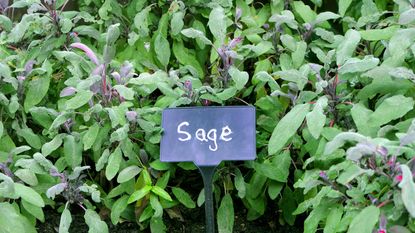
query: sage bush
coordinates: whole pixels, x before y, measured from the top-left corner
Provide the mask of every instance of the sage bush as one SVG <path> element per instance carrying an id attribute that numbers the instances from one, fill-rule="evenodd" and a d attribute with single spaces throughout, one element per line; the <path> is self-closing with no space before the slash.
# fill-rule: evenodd
<path id="1" fill-rule="evenodd" d="M 202 207 L 204 200 L 203 190 L 190 189 L 185 180 L 201 180 L 196 167 L 191 163 L 164 163 L 159 161 L 159 144 L 162 133 L 160 112 L 167 107 L 198 106 L 254 105 L 257 111 L 257 160 L 242 162 L 222 162 L 213 181 L 218 230 L 222 233 L 233 232 L 235 209 L 246 209 L 246 219 L 251 221 L 262 217 L 270 208 L 280 224 L 296 225 L 305 232 L 404 233 L 415 231 L 415 186 L 413 177 L 415 172 L 415 106 L 415 0 L 317 0 L 303 1 L 281 0 L 261 1 L 245 0 L 183 1 L 127 0 L 123 1 L 107 0 L 68 1 L 60 0 L 1 0 L 0 7 L 0 232 L 36 232 L 36 227 L 45 221 L 44 210 L 49 209 L 61 214 L 59 233 L 69 232 L 73 213 L 82 211 L 90 232 L 108 232 L 108 225 L 128 221 L 154 233 L 169 232 L 164 220 L 170 216 L 180 216 L 183 210 Z"/>

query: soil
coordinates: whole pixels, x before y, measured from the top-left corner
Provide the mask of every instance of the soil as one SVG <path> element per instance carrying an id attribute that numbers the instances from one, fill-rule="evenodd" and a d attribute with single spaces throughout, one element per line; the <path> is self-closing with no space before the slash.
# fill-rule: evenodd
<path id="1" fill-rule="evenodd" d="M 260 218 L 254 221 L 247 221 L 245 210 L 236 210 L 235 216 L 234 233 L 299 233 L 303 232 L 301 222 L 296 226 L 280 226 L 278 223 L 277 213 L 267 213 Z M 167 213 L 165 216 L 164 222 L 168 229 L 167 233 L 205 233 L 205 225 L 204 208 L 186 209 L 184 208 L 180 210 L 184 221 L 180 221 L 176 219 L 170 219 Z M 55 210 L 49 209 L 45 209 L 45 223 L 37 224 L 37 229 L 39 233 L 54 233 L 58 232 L 60 216 Z M 129 222 L 120 223 L 115 226 L 108 220 L 107 221 L 110 233 L 150 233 L 149 229 L 142 231 L 139 230 L 139 226 L 137 224 Z M 69 233 L 88 233 L 88 228 L 81 214 L 73 214 L 73 219 Z"/>

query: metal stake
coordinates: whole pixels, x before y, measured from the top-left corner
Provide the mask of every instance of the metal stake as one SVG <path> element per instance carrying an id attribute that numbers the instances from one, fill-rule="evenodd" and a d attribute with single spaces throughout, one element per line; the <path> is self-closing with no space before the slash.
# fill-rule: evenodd
<path id="1" fill-rule="evenodd" d="M 205 202 L 205 209 L 206 229 L 206 233 L 215 233 L 215 221 L 213 203 L 213 193 L 212 189 L 213 183 L 213 177 L 215 172 L 216 166 L 200 166 L 202 167 L 198 167 L 202 175 L 203 180 L 204 184 Z"/>

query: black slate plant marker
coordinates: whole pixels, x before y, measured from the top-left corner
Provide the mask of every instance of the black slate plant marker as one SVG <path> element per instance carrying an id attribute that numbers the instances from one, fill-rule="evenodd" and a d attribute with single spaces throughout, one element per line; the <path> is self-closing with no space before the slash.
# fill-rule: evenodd
<path id="1" fill-rule="evenodd" d="M 160 159 L 163 162 L 194 162 L 198 167 L 203 177 L 205 195 L 206 233 L 215 233 L 215 227 L 212 188 L 213 177 L 216 167 L 221 161 L 236 160 L 254 160 L 256 156 L 256 149 L 255 108 L 250 106 L 232 106 L 230 107 L 195 107 L 173 108 L 165 109 L 162 114 L 162 125 L 164 132 L 161 140 Z"/>

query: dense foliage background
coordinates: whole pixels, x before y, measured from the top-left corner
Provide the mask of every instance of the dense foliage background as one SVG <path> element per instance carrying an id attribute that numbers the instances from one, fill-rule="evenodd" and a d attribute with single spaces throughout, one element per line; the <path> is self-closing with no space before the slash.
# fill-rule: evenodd
<path id="1" fill-rule="evenodd" d="M 255 161 L 222 163 L 215 176 L 214 187 L 219 233 L 233 232 L 235 208 L 246 208 L 248 221 L 258 219 L 270 208 L 281 225 L 303 224 L 304 232 L 400 233 L 415 232 L 414 142 L 415 138 L 414 104 L 415 90 L 415 0 L 409 0 L 263 1 L 241 0 L 188 1 L 116 0 L 59 1 L 51 0 L 0 0 L 0 232 L 37 232 L 35 227 L 45 220 L 44 209 L 52 209 L 62 214 L 58 232 L 68 232 L 72 221 L 71 213 L 82 211 L 90 232 L 108 232 L 108 219 L 113 224 L 128 221 L 137 223 L 141 229 L 149 228 L 153 233 L 166 232 L 165 220 L 169 218 L 180 219 L 183 210 L 203 205 L 204 197 L 197 168 L 191 163 L 170 164 L 159 162 L 159 152 L 161 111 L 167 107 L 203 105 L 254 105 L 257 110 L 257 157 Z"/>

